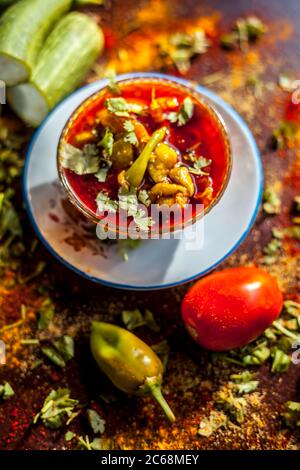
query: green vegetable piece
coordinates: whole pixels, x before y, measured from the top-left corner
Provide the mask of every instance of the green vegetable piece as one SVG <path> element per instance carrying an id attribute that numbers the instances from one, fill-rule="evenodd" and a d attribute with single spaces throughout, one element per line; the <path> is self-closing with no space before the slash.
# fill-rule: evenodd
<path id="1" fill-rule="evenodd" d="M 40 412 L 36 414 L 33 420 L 33 424 L 36 424 L 39 419 L 41 419 L 46 427 L 53 429 L 57 429 L 65 423 L 68 418 L 68 423 L 74 417 L 78 414 L 74 412 L 74 408 L 79 404 L 78 400 L 70 398 L 70 390 L 66 388 L 61 388 L 57 390 L 52 390 L 46 398 Z"/>
<path id="2" fill-rule="evenodd" d="M 66 363 L 62 356 L 52 347 L 50 346 L 45 346 L 41 348 L 41 350 L 45 356 L 49 359 L 56 365 L 61 368 L 65 367 Z"/>
<path id="3" fill-rule="evenodd" d="M 283 418 L 287 426 L 292 427 L 300 427 L 300 402 L 289 401 L 285 403 L 285 409 L 284 413 L 282 413 Z"/>
<path id="4" fill-rule="evenodd" d="M 93 322 L 91 334 L 91 349 L 93 356 L 102 372 L 106 374 L 117 388 L 129 394 L 151 394 L 160 405 L 168 418 L 171 422 L 175 422 L 175 417 L 169 406 L 163 396 L 161 391 L 163 368 L 161 361 L 151 348 L 129 331 L 114 325 L 102 322 Z"/>
<path id="5" fill-rule="evenodd" d="M 111 159 L 113 166 L 114 167 L 118 169 L 123 169 L 128 168 L 128 166 L 132 163 L 134 156 L 133 149 L 131 143 L 123 139 L 119 139 L 113 144 L 112 151 Z"/>
<path id="6" fill-rule="evenodd" d="M 0 398 L 3 398 L 1 399 L 6 400 L 12 397 L 15 393 L 13 389 L 9 383 L 5 381 L 3 385 L 0 385 Z"/>
<path id="7" fill-rule="evenodd" d="M 140 186 L 144 178 L 145 173 L 147 169 L 148 163 L 152 153 L 159 142 L 160 143 L 164 138 L 167 130 L 164 126 L 162 128 L 154 132 L 147 143 L 143 150 L 139 156 L 127 171 L 126 174 L 126 178 L 129 184 L 137 189 Z"/>
<path id="8" fill-rule="evenodd" d="M 279 372 L 279 373 L 287 371 L 291 362 L 291 360 L 289 356 L 279 349 L 276 348 L 273 354 L 273 361 L 271 371 L 274 372 Z"/>
<path id="9" fill-rule="evenodd" d="M 105 427 L 106 423 L 104 419 L 102 419 L 96 411 L 92 409 L 88 409 L 87 412 L 89 423 L 95 435 L 99 433 L 102 434 L 105 432 Z"/>

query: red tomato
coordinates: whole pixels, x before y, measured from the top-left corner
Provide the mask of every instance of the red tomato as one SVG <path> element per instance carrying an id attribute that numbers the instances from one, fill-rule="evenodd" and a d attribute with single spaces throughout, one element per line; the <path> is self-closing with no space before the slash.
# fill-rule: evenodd
<path id="1" fill-rule="evenodd" d="M 243 346 L 257 337 L 277 318 L 281 311 L 283 302 L 281 292 L 276 281 L 272 276 L 262 269 L 250 267 L 240 267 L 228 269 L 214 273 L 198 281 L 188 292 L 182 301 L 182 317 L 187 329 L 193 338 L 203 347 L 215 351 L 221 351 Z"/>

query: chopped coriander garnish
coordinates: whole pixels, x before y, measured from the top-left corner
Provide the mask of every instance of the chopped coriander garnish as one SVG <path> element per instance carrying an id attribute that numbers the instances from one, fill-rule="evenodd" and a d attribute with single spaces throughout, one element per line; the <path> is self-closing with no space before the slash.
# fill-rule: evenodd
<path id="1" fill-rule="evenodd" d="M 50 298 L 46 298 L 43 302 L 41 306 L 38 311 L 39 318 L 38 321 L 38 327 L 39 329 L 43 329 L 48 328 L 49 325 L 53 319 L 55 314 L 55 308 Z"/>
<path id="2" fill-rule="evenodd" d="M 284 308 L 289 315 L 294 316 L 297 318 L 299 317 L 300 319 L 300 303 L 290 300 L 288 300 L 284 302 Z"/>
<path id="3" fill-rule="evenodd" d="M 220 43 L 223 48 L 231 50 L 232 49 L 239 45 L 242 50 L 247 46 L 250 41 L 254 41 L 262 36 L 267 30 L 266 25 L 258 18 L 254 16 L 250 16 L 244 19 L 238 19 L 235 24 L 232 32 L 222 35 L 220 39 Z"/>
<path id="4" fill-rule="evenodd" d="M 160 52 L 160 56 L 163 62 L 167 65 L 175 65 L 181 74 L 185 74 L 191 66 L 191 59 L 196 55 L 205 53 L 210 44 L 209 40 L 207 39 L 205 31 L 201 29 L 199 29 L 192 34 L 178 32 L 169 36 L 168 40 L 159 44 Z"/>
<path id="5" fill-rule="evenodd" d="M 280 149 L 284 148 L 289 141 L 293 141 L 295 138 L 297 134 L 298 130 L 298 126 L 296 122 L 292 121 L 283 121 L 279 124 L 278 128 L 273 131 L 272 136 L 273 141 L 273 145 L 276 149 Z"/>
<path id="6" fill-rule="evenodd" d="M 123 310 L 121 316 L 122 314 L 122 321 L 126 327 L 129 331 L 132 331 L 137 328 L 145 325 L 145 321 L 143 316 L 140 310 L 138 309 L 137 309 L 129 311 L 130 310 Z"/>
<path id="7" fill-rule="evenodd" d="M 96 199 L 98 210 L 99 212 L 103 212 L 116 213 L 118 208 L 118 203 L 110 198 L 107 193 L 99 192 Z"/>
<path id="8" fill-rule="evenodd" d="M 68 442 L 72 440 L 76 435 L 75 433 L 71 431 L 67 431 L 64 437 L 66 442 Z"/>
<path id="9" fill-rule="evenodd" d="M 106 421 L 100 417 L 98 413 L 95 410 L 89 409 L 88 408 L 87 413 L 89 423 L 95 435 L 99 433 L 102 434 L 106 431 L 105 430 Z"/>
<path id="10" fill-rule="evenodd" d="M 218 411 L 212 410 L 209 416 L 210 417 L 204 418 L 202 419 L 199 425 L 198 431 L 198 435 L 202 436 L 203 437 L 210 437 L 214 432 L 220 428 L 226 427 L 228 423 L 228 419 L 226 415 L 226 414 L 221 411 Z"/>
<path id="11" fill-rule="evenodd" d="M 277 348 L 276 347 L 272 353 L 273 361 L 271 369 L 272 372 L 283 372 L 287 371 L 291 362 L 291 360 L 289 356 L 281 350 Z"/>
<path id="12" fill-rule="evenodd" d="M 119 209 L 126 211 L 127 215 L 130 216 L 135 216 L 138 210 L 138 201 L 136 192 L 134 188 L 129 188 L 128 190 L 125 188 L 120 188 L 119 193 Z"/>
<path id="13" fill-rule="evenodd" d="M 134 221 L 139 230 L 142 231 L 146 232 L 149 231 L 150 227 L 154 225 L 155 224 L 154 220 L 150 217 L 148 217 L 146 212 L 142 209 L 139 209 L 134 216 Z"/>
<path id="14" fill-rule="evenodd" d="M 52 390 L 46 398 L 42 407 L 41 411 L 35 415 L 33 422 L 35 424 L 40 418 L 46 427 L 53 429 L 57 429 L 65 423 L 68 418 L 70 419 L 74 413 L 75 407 L 79 404 L 78 400 L 70 398 L 70 390 L 66 388 L 61 388 L 57 390 Z"/>
<path id="15" fill-rule="evenodd" d="M 73 146 L 70 144 L 64 141 L 62 145 L 61 153 L 62 163 L 63 167 L 72 171 L 79 175 L 92 174 L 97 172 L 99 168 L 99 151 L 96 145 L 90 144 L 85 145 L 82 150 Z"/>
<path id="16" fill-rule="evenodd" d="M 203 157 L 200 157 L 196 159 L 195 160 L 193 164 L 193 168 L 189 167 L 189 172 L 196 175 L 199 175 L 206 176 L 210 174 L 202 169 L 208 166 L 212 163 L 212 160 L 207 159 Z"/>
<path id="17" fill-rule="evenodd" d="M 74 338 L 68 335 L 65 335 L 57 339 L 52 342 L 53 345 L 63 358 L 66 361 L 68 361 L 74 357 Z"/>
<path id="18" fill-rule="evenodd" d="M 282 414 L 284 420 L 286 425 L 290 427 L 300 427 L 300 402 L 289 401 L 285 403 L 285 410 Z"/>
<path id="19" fill-rule="evenodd" d="M 109 98 L 105 101 L 105 105 L 108 110 L 109 111 L 114 114 L 120 117 L 129 117 L 128 105 L 127 101 L 123 98 L 119 97 L 120 98 Z"/>
<path id="20" fill-rule="evenodd" d="M 147 207 L 149 207 L 151 204 L 151 200 L 147 191 L 143 189 L 138 192 L 138 200 Z"/>
<path id="21" fill-rule="evenodd" d="M 114 140 L 114 136 L 110 129 L 108 128 L 107 127 L 101 141 L 97 144 L 104 149 L 103 154 L 104 152 L 105 157 L 109 157 L 112 155 Z"/>
<path id="22" fill-rule="evenodd" d="M 282 242 L 278 239 L 272 239 L 268 244 L 263 250 L 265 255 L 262 261 L 263 261 L 264 264 L 269 265 L 274 264 L 277 260 L 280 253 L 280 251 L 282 247 Z"/>
<path id="23" fill-rule="evenodd" d="M 65 367 L 66 363 L 65 361 L 59 353 L 53 347 L 49 346 L 43 346 L 41 349 L 42 353 L 56 365 L 61 368 Z"/>
<path id="24" fill-rule="evenodd" d="M 144 318 L 146 326 L 151 330 L 155 332 L 159 332 L 160 330 L 160 328 L 152 312 L 148 309 L 146 309 L 144 314 Z"/>
<path id="25" fill-rule="evenodd" d="M 124 98 L 120 97 L 115 97 L 117 98 L 109 98 L 105 101 L 105 105 L 108 110 L 109 111 L 117 116 L 122 117 L 130 117 L 130 113 L 138 114 L 142 114 L 144 109 L 143 106 L 140 105 L 136 103 L 132 103 L 128 102 Z"/>
<path id="26" fill-rule="evenodd" d="M 133 145 L 137 146 L 139 143 L 139 142 L 135 133 L 135 129 L 133 124 L 132 121 L 128 120 L 126 120 L 123 125 L 125 130 L 126 130 L 126 134 L 124 138 L 125 141 L 128 142 Z"/>
<path id="27" fill-rule="evenodd" d="M 41 350 L 46 357 L 48 357 L 53 363 L 59 367 L 65 367 L 67 362 L 74 357 L 74 341 L 72 337 L 66 335 L 52 341 L 51 345 L 42 347 Z"/>
<path id="28" fill-rule="evenodd" d="M 247 401 L 242 397 L 235 397 L 230 389 L 220 389 L 215 395 L 216 402 L 229 416 L 231 420 L 240 424 L 244 423 L 245 415 L 245 410 L 247 406 Z"/>
<path id="29" fill-rule="evenodd" d="M 116 80 L 116 74 L 114 70 L 110 70 L 107 74 L 108 84 L 107 86 L 111 93 L 118 95 L 121 94 L 121 91 L 119 86 Z"/>
<path id="30" fill-rule="evenodd" d="M 239 395 L 251 393 L 251 392 L 255 391 L 259 383 L 257 380 L 253 380 L 254 374 L 253 374 L 248 371 L 245 371 L 240 374 L 233 374 L 229 377 L 235 382 L 234 387 L 235 391 L 236 390 Z"/>
<path id="31" fill-rule="evenodd" d="M 155 319 L 153 314 L 150 310 L 146 309 L 144 315 L 139 309 L 131 310 L 122 310 L 122 320 L 124 324 L 128 330 L 132 331 L 137 328 L 143 326 L 147 326 L 151 330 L 155 332 L 160 331 L 160 328 Z"/>
<path id="32" fill-rule="evenodd" d="M 183 102 L 178 112 L 171 112 L 166 115 L 166 118 L 172 123 L 176 123 L 180 127 L 184 126 L 192 117 L 194 112 L 194 104 L 191 98 L 190 97 L 186 97 L 183 101 Z"/>
<path id="33" fill-rule="evenodd" d="M 0 384 L 0 398 L 4 400 L 6 400 L 12 397 L 15 393 L 12 387 L 8 382 L 4 382 L 1 386 Z"/>
<path id="34" fill-rule="evenodd" d="M 94 176 L 97 178 L 98 181 L 102 183 L 106 181 L 109 169 L 111 168 L 111 162 L 107 161 L 106 161 L 104 166 L 99 169 L 97 173 L 96 172 Z"/>
<path id="35" fill-rule="evenodd" d="M 281 201 L 277 194 L 276 194 L 272 188 L 268 187 L 267 187 L 264 192 L 264 196 L 263 197 L 264 201 L 263 204 L 263 208 L 264 212 L 271 215 L 275 214 L 279 214 L 281 209 Z"/>

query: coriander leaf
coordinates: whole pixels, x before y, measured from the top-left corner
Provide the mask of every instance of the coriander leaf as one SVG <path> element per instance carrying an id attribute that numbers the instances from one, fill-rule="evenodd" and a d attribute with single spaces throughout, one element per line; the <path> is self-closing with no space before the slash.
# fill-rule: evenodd
<path id="1" fill-rule="evenodd" d="M 135 189 L 133 188 L 127 189 L 122 187 L 119 191 L 119 208 L 125 211 L 126 211 L 128 216 L 134 216 L 137 214 L 138 210 L 138 201 Z"/>
<path id="2" fill-rule="evenodd" d="M 110 91 L 114 94 L 118 95 L 121 94 L 121 91 L 119 86 L 116 80 L 116 74 L 114 70 L 110 70 L 108 74 L 107 73 L 108 84 L 107 86 Z M 105 0 L 101 0 L 103 1 Z"/>
<path id="3" fill-rule="evenodd" d="M 102 213 L 103 212 L 116 213 L 118 208 L 118 203 L 110 198 L 107 193 L 99 192 L 96 199 L 98 211 Z"/>
<path id="4" fill-rule="evenodd" d="M 12 397 L 15 393 L 13 389 L 9 383 L 8 382 L 4 382 L 3 385 L 0 385 L 0 398 L 3 398 L 1 399 L 6 400 Z"/>
<path id="5" fill-rule="evenodd" d="M 296 318 L 300 317 L 300 303 L 290 300 L 288 300 L 284 302 L 284 308 L 287 313 L 292 316 L 295 316 Z"/>
<path id="6" fill-rule="evenodd" d="M 138 194 L 138 200 L 147 207 L 149 207 L 151 204 L 151 200 L 147 191 L 145 190 L 140 190 Z"/>
<path id="7" fill-rule="evenodd" d="M 99 433 L 102 434 L 106 431 L 105 430 L 106 421 L 100 417 L 98 413 L 95 410 L 89 409 L 88 408 L 87 412 L 89 423 L 95 435 Z"/>
<path id="8" fill-rule="evenodd" d="M 76 435 L 75 433 L 71 431 L 67 431 L 64 438 L 65 438 L 65 441 L 68 442 L 72 440 Z"/>
<path id="9" fill-rule="evenodd" d="M 205 176 L 209 175 L 209 172 L 204 172 L 203 169 L 204 168 L 210 165 L 211 165 L 212 161 L 203 157 L 199 157 L 194 161 L 193 168 L 189 167 L 189 172 L 196 175 L 201 175 Z"/>
<path id="10" fill-rule="evenodd" d="M 132 121 L 128 120 L 126 120 L 123 125 L 125 130 L 127 131 L 125 136 L 124 139 L 127 143 L 128 142 L 133 145 L 137 146 L 139 143 L 139 142 L 135 133 L 135 129 L 133 124 Z"/>
<path id="11" fill-rule="evenodd" d="M 132 331 L 137 328 L 145 325 L 146 323 L 144 318 L 140 310 L 136 309 L 131 311 L 129 310 L 123 310 L 121 316 L 122 314 L 122 321 L 126 327 L 129 331 Z"/>
<path id="12" fill-rule="evenodd" d="M 236 390 L 239 395 L 251 393 L 251 392 L 255 391 L 259 383 L 257 380 L 253 380 L 254 374 L 253 374 L 248 371 L 245 371 L 240 374 L 233 374 L 229 377 L 235 382 L 234 386 L 234 390 Z"/>
<path id="13" fill-rule="evenodd" d="M 281 200 L 271 187 L 267 187 L 264 192 L 263 199 L 264 200 L 263 204 L 263 208 L 264 212 L 270 215 L 277 214 L 279 214 L 281 209 Z"/>
<path id="14" fill-rule="evenodd" d="M 99 152 L 96 146 L 92 144 L 88 144 L 84 146 L 82 150 L 73 146 L 70 144 L 64 141 L 61 148 L 61 161 L 63 167 L 72 171 L 79 175 L 92 174 L 97 172 L 99 168 Z"/>
<path id="15" fill-rule="evenodd" d="M 109 169 L 110 169 L 110 166 L 108 164 L 107 166 L 99 169 L 97 173 L 94 175 L 100 183 L 102 183 L 106 181 Z"/>
<path id="16" fill-rule="evenodd" d="M 43 302 L 41 306 L 38 311 L 39 318 L 38 323 L 38 327 L 39 329 L 43 329 L 48 328 L 49 325 L 53 319 L 55 314 L 55 310 L 54 305 L 51 300 L 50 298 L 46 298 Z"/>
<path id="17" fill-rule="evenodd" d="M 159 47 L 160 57 L 163 62 L 163 65 L 175 65 L 180 73 L 185 74 L 190 67 L 192 58 L 196 55 L 205 53 L 210 44 L 209 40 L 207 39 L 205 31 L 200 28 L 191 34 L 185 33 L 177 32 L 169 36 L 166 41 L 161 41 L 158 45 Z"/>
<path id="18" fill-rule="evenodd" d="M 217 404 L 229 415 L 230 419 L 240 424 L 244 422 L 245 409 L 247 408 L 247 401 L 242 397 L 235 397 L 230 389 L 225 389 L 225 388 L 218 391 L 215 395 L 215 399 Z"/>
<path id="19" fill-rule="evenodd" d="M 277 348 L 276 347 L 272 353 L 273 361 L 271 369 L 272 372 L 278 372 L 282 373 L 287 371 L 291 362 L 291 360 L 289 356 L 279 349 Z"/>
<path id="20" fill-rule="evenodd" d="M 62 368 L 66 366 L 66 363 L 62 356 L 61 357 L 60 353 L 55 350 L 56 349 L 50 346 L 43 346 L 41 349 L 42 353 L 56 365 Z"/>
<path id="21" fill-rule="evenodd" d="M 159 332 L 160 330 L 160 328 L 153 314 L 150 310 L 146 309 L 144 315 L 145 323 L 149 329 L 155 332 Z"/>
<path id="22" fill-rule="evenodd" d="M 114 136 L 110 129 L 108 128 L 107 127 L 101 141 L 97 144 L 104 149 L 105 156 L 109 157 L 112 155 L 114 140 Z"/>
<path id="23" fill-rule="evenodd" d="M 270 265 L 276 262 L 280 253 L 280 251 L 282 247 L 282 242 L 278 239 L 272 239 L 268 244 L 263 250 L 266 256 L 264 256 L 263 260 L 262 260 L 264 264 Z"/>
<path id="24" fill-rule="evenodd" d="M 190 97 L 186 97 L 183 101 L 183 102 L 178 112 L 171 112 L 166 115 L 166 118 L 171 121 L 169 122 L 176 123 L 180 127 L 184 126 L 192 117 L 194 112 L 194 104 L 191 98 Z"/>
<path id="25" fill-rule="evenodd" d="M 225 427 L 226 427 L 228 423 L 228 419 L 226 415 L 221 411 L 216 411 L 212 410 L 208 418 L 206 418 L 202 419 L 199 425 L 198 434 L 199 435 L 203 437 L 210 437 L 214 432 L 220 428 Z"/>
<path id="26" fill-rule="evenodd" d="M 109 112 L 110 112 L 120 117 L 130 117 L 130 113 L 137 114 L 143 114 L 144 112 L 144 107 L 137 103 L 129 102 L 125 99 L 121 97 L 116 97 L 114 98 L 108 98 L 104 103 Z"/>
<path id="27" fill-rule="evenodd" d="M 72 399 L 70 397 L 70 390 L 66 388 L 60 388 L 57 390 L 52 390 L 46 398 L 42 407 L 41 411 L 35 415 L 33 422 L 35 424 L 40 418 L 46 427 L 53 429 L 57 429 L 65 423 L 67 419 L 71 417 L 75 407 L 79 404 L 78 400 Z"/>
<path id="28" fill-rule="evenodd" d="M 68 361 L 74 357 L 74 339 L 68 335 L 65 335 L 57 339 L 52 342 L 53 345 L 63 358 L 66 361 Z"/>
<path id="29" fill-rule="evenodd" d="M 140 208 L 134 216 L 134 221 L 137 226 L 141 231 L 145 231 L 145 232 L 149 231 L 149 228 L 155 224 L 155 222 L 152 218 L 147 216 L 145 211 L 141 209 Z"/>
<path id="30" fill-rule="evenodd" d="M 272 134 L 273 146 L 277 149 L 281 149 L 285 148 L 288 142 L 292 142 L 295 138 L 298 132 L 299 128 L 298 124 L 296 122 L 292 121 L 287 121 L 285 120 L 280 123 L 277 129 L 274 130 Z"/>
<path id="31" fill-rule="evenodd" d="M 120 117 L 129 117 L 128 103 L 127 102 L 124 98 L 119 97 L 117 98 L 108 98 L 104 103 L 109 112 L 110 112 Z"/>
<path id="32" fill-rule="evenodd" d="M 285 403 L 285 410 L 282 414 L 282 416 L 287 426 L 292 427 L 300 427 L 300 402 L 289 401 Z"/>

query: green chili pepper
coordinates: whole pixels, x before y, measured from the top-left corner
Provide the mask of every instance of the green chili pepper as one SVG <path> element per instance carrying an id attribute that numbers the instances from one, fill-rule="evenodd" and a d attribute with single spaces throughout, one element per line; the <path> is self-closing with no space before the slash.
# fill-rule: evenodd
<path id="1" fill-rule="evenodd" d="M 125 176 L 130 186 L 137 188 L 140 186 L 143 180 L 148 164 L 151 155 L 158 143 L 159 143 L 164 139 L 167 129 L 166 127 L 162 127 L 153 133 L 143 150 L 139 156 L 127 171 Z"/>
<path id="2" fill-rule="evenodd" d="M 163 396 L 161 390 L 163 367 L 160 360 L 153 350 L 136 336 L 127 330 L 111 324 L 102 322 L 93 322 L 91 334 L 91 349 L 93 356 L 99 367 L 110 379 L 117 388 L 129 394 L 151 394 L 162 408 L 168 418 L 171 422 L 175 422 L 175 417 L 169 406 Z"/>

